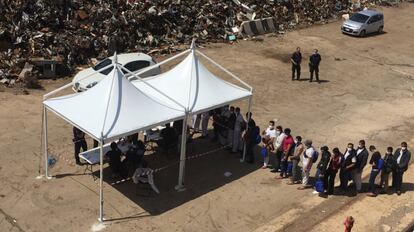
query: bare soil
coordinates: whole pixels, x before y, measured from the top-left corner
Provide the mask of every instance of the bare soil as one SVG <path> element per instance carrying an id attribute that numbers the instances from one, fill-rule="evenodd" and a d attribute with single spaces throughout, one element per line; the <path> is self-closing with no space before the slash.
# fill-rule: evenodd
<path id="1" fill-rule="evenodd" d="M 386 22 L 383 34 L 359 38 L 347 36 L 340 33 L 340 21 L 328 24 L 290 32 L 280 37 L 265 37 L 262 42 L 240 41 L 234 45 L 222 44 L 211 44 L 200 50 L 254 87 L 253 112 L 255 121 L 264 129 L 269 119 L 278 119 L 277 124 L 291 128 L 293 135 L 300 135 L 306 139 L 312 139 L 316 147 L 324 145 L 344 149 L 347 143 L 365 139 L 369 145 L 374 144 L 382 152 L 389 146 L 397 147 L 401 141 L 407 141 L 412 151 L 414 146 L 414 45 L 413 34 L 414 4 L 405 3 L 400 8 L 380 8 L 384 13 Z M 155 181 L 161 191 L 160 195 L 142 196 L 143 190 L 139 189 L 130 182 L 114 185 L 109 172 L 105 167 L 105 218 L 109 219 L 104 231 L 311 231 L 341 231 L 344 217 L 350 214 L 356 218 L 355 231 L 400 231 L 414 220 L 413 166 L 407 173 L 404 187 L 407 191 L 401 196 L 380 196 L 370 200 L 362 194 L 356 197 L 336 196 L 325 199 L 312 194 L 312 190 L 298 191 L 296 186 L 289 186 L 283 181 L 274 180 L 275 175 L 267 170 L 258 169 L 261 164 L 259 155 L 254 165 L 239 163 L 238 157 L 222 150 L 186 162 L 186 191 L 177 193 L 174 189 L 178 176 L 178 168 L 176 164 L 156 174 Z M 74 165 L 71 126 L 50 113 L 49 118 L 50 153 L 58 157 L 58 162 L 51 170 L 54 180 L 35 179 L 39 175 L 42 95 L 70 81 L 70 79 L 42 81 L 45 90 L 32 90 L 29 95 L 19 94 L 4 88 L 0 89 L 0 151 L 0 231 L 91 231 L 98 219 L 98 183 L 80 167 Z M 298 45 L 303 50 L 302 78 L 309 78 L 307 60 L 313 48 L 318 48 L 322 57 L 320 76 L 323 82 L 319 84 L 306 81 L 291 81 L 289 56 Z M 188 156 L 217 149 L 217 145 L 208 140 L 198 139 L 189 145 Z M 156 168 L 176 162 L 178 157 L 167 157 L 163 154 L 152 154 L 147 156 L 151 167 Z M 247 102 L 239 102 L 239 106 L 246 112 Z M 210 65 L 206 65 L 219 75 L 224 75 Z M 233 174 L 230 178 L 223 175 L 227 170 Z"/>

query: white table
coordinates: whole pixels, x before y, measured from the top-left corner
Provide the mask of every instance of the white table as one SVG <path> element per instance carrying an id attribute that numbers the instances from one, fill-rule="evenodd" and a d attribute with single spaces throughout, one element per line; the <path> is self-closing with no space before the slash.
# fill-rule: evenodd
<path id="1" fill-rule="evenodd" d="M 86 167 L 84 171 L 84 175 L 88 170 L 92 175 L 93 171 L 93 165 L 99 164 L 100 162 L 100 147 L 97 147 L 79 154 L 79 157 L 86 161 Z M 130 143 L 119 142 L 118 144 L 118 148 L 124 153 L 128 151 Z M 109 151 L 111 150 L 110 145 L 110 143 L 103 145 L 103 153 L 104 155 Z"/>

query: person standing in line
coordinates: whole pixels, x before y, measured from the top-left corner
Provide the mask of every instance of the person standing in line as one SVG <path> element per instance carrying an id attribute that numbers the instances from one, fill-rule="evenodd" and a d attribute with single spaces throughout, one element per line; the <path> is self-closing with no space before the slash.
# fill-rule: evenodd
<path id="1" fill-rule="evenodd" d="M 231 106 L 229 112 L 227 122 L 227 144 L 229 145 L 229 149 L 232 150 L 233 145 L 234 129 L 235 124 L 236 120 L 235 110 L 234 106 Z"/>
<path id="2" fill-rule="evenodd" d="M 310 140 L 305 140 L 304 145 L 305 143 L 305 150 L 303 154 L 302 165 L 302 170 L 303 168 L 302 175 L 302 186 L 297 189 L 301 190 L 312 187 L 313 186 L 309 185 L 309 179 L 310 171 L 312 167 L 313 163 L 313 156 L 315 153 L 316 152 L 312 145 L 312 141 Z"/>
<path id="3" fill-rule="evenodd" d="M 201 138 L 206 138 L 208 135 L 208 125 L 210 117 L 210 114 L 208 110 L 207 112 L 203 112 L 201 115 L 202 117 L 201 124 L 202 130 L 202 134 Z"/>
<path id="4" fill-rule="evenodd" d="M 295 52 L 293 53 L 291 57 L 292 69 L 292 81 L 294 81 L 295 79 L 295 71 L 296 73 L 296 80 L 301 80 L 300 79 L 301 69 L 301 65 L 302 55 L 300 51 L 300 47 L 297 47 Z"/>
<path id="5" fill-rule="evenodd" d="M 76 164 L 78 165 L 82 165 L 82 163 L 80 161 L 79 154 L 81 149 L 81 147 L 83 152 L 84 152 L 88 150 L 87 145 L 85 138 L 85 133 L 76 127 L 73 127 L 73 136 L 74 148 L 75 152 L 74 152 Z"/>
<path id="6" fill-rule="evenodd" d="M 393 155 L 393 149 L 392 147 L 388 147 L 385 155 L 383 161 L 384 159 L 384 166 L 381 172 L 381 175 L 380 186 L 382 189 L 381 193 L 389 193 L 389 174 L 393 171 L 395 167 Z"/>
<path id="7" fill-rule="evenodd" d="M 245 123 L 246 123 L 241 113 L 240 112 L 240 108 L 238 107 L 236 107 L 235 111 L 236 121 L 235 119 L 234 131 L 233 144 L 232 149 L 232 153 L 236 153 L 242 150 L 242 133 L 245 128 Z"/>
<path id="8" fill-rule="evenodd" d="M 326 171 L 328 167 L 329 161 L 330 163 L 331 153 L 330 154 L 329 149 L 327 146 L 323 146 L 320 148 L 321 154 L 321 158 L 317 166 L 317 170 L 316 173 L 315 178 L 317 181 L 320 177 L 323 178 L 324 178 Z"/>
<path id="9" fill-rule="evenodd" d="M 275 178 L 280 179 L 287 178 L 288 176 L 288 160 L 291 155 L 293 151 L 294 141 L 293 137 L 291 135 L 291 129 L 289 128 L 285 128 L 284 133 L 286 136 L 283 141 L 282 146 L 282 153 L 283 151 L 281 162 L 281 169 L 280 176 Z"/>
<path id="10" fill-rule="evenodd" d="M 310 56 L 309 61 L 310 78 L 310 82 L 314 81 L 313 80 L 313 76 L 315 72 L 316 81 L 319 83 L 320 83 L 319 78 L 319 66 L 321 59 L 321 57 L 319 53 L 318 54 L 318 49 L 314 49 L 313 54 Z"/>
<path id="11" fill-rule="evenodd" d="M 333 152 L 333 156 L 330 161 L 328 167 L 324 176 L 324 185 L 328 195 L 332 195 L 334 192 L 334 188 L 335 178 L 337 173 L 341 166 L 343 155 L 339 150 L 337 147 L 332 150 Z"/>
<path id="12" fill-rule="evenodd" d="M 248 163 L 254 163 L 255 158 L 254 157 L 254 153 L 253 149 L 256 144 L 256 137 L 260 135 L 260 130 L 256 125 L 253 119 L 248 122 L 248 126 L 246 132 L 243 137 L 244 137 L 244 141 L 246 144 L 246 160 L 244 160 Z"/>
<path id="13" fill-rule="evenodd" d="M 366 195 L 372 197 L 376 197 L 377 195 L 377 193 L 375 183 L 375 179 L 382 169 L 384 165 L 384 161 L 381 157 L 381 154 L 376 150 L 375 146 L 371 145 L 369 148 L 369 149 L 372 154 L 371 158 L 369 163 L 372 165 L 372 168 L 369 180 L 369 193 Z"/>
<path id="14" fill-rule="evenodd" d="M 356 152 L 352 143 L 348 143 L 347 148 L 347 149 L 344 154 L 343 159 L 341 163 L 340 174 L 339 173 L 340 179 L 340 185 L 341 191 L 345 192 L 347 190 L 348 186 L 348 181 L 350 180 L 351 174 L 351 173 L 355 167 L 356 163 Z"/>
<path id="15" fill-rule="evenodd" d="M 296 136 L 295 147 L 294 151 L 293 156 L 290 157 L 290 159 L 292 163 L 292 174 L 290 182 L 287 183 L 290 185 L 291 185 L 295 184 L 299 182 L 298 178 L 299 174 L 298 172 L 299 168 L 300 156 L 303 154 L 304 150 L 305 149 L 303 144 L 302 143 L 302 137 L 300 136 Z"/>
<path id="16" fill-rule="evenodd" d="M 402 141 L 401 146 L 401 147 L 396 150 L 394 154 L 394 159 L 395 167 L 393 173 L 393 179 L 392 184 L 396 191 L 397 195 L 401 195 L 401 190 L 404 172 L 407 171 L 409 163 L 411 157 L 411 153 L 407 148 L 407 143 Z"/>
<path id="17" fill-rule="evenodd" d="M 262 132 L 262 143 L 264 144 L 261 146 L 267 150 L 267 156 L 264 157 L 264 163 L 262 167 L 262 169 L 264 169 L 268 167 L 269 161 L 269 152 L 274 149 L 273 146 L 274 141 L 276 137 L 276 131 L 274 127 L 275 123 L 272 119 L 270 122 L 269 120 L 269 125 L 267 129 Z"/>
<path id="18" fill-rule="evenodd" d="M 283 133 L 282 125 L 281 127 L 280 125 L 276 127 L 276 137 L 274 145 L 275 153 L 275 159 L 273 163 L 273 170 L 272 168 L 271 172 L 278 172 L 281 168 L 280 163 L 281 165 L 281 161 L 283 154 L 283 142 L 287 134 Z"/>
<path id="19" fill-rule="evenodd" d="M 353 182 L 355 185 L 356 193 L 360 192 L 362 188 L 362 174 L 363 170 L 367 163 L 369 154 L 368 153 L 367 149 L 365 147 L 365 141 L 360 139 L 358 148 L 356 152 L 356 162 L 355 167 L 352 172 L 352 178 Z"/>

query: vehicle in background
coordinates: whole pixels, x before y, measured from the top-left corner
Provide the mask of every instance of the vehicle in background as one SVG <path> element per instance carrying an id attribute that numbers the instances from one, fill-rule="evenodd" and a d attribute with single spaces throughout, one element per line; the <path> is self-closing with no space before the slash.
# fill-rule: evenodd
<path id="1" fill-rule="evenodd" d="M 72 88 L 75 92 L 84 91 L 93 87 L 109 74 L 113 69 L 112 62 L 113 56 L 103 60 L 93 67 L 88 68 L 81 71 L 76 74 L 73 79 L 72 84 Z M 134 74 L 137 73 L 142 69 L 156 64 L 156 62 L 148 55 L 141 53 L 126 53 L 117 55 L 117 62 L 124 67 Z M 139 75 L 139 76 L 143 78 L 160 74 L 160 67 L 156 67 L 152 69 Z M 123 70 L 122 71 L 128 79 L 131 75 L 127 71 Z M 106 65 L 109 67 L 105 69 Z M 98 72 L 98 70 L 102 70 Z"/>
<path id="2" fill-rule="evenodd" d="M 364 10 L 350 16 L 341 26 L 341 30 L 343 33 L 363 37 L 368 34 L 373 33 L 381 33 L 384 28 L 384 17 L 382 13 L 372 10 Z"/>

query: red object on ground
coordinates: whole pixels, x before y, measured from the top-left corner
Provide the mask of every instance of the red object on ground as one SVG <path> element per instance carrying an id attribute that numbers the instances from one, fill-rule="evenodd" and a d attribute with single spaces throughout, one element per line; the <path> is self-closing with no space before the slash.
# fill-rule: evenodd
<path id="1" fill-rule="evenodd" d="M 352 216 L 348 216 L 345 220 L 344 222 L 345 228 L 345 232 L 351 232 L 354 222 L 354 218 Z"/>

